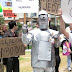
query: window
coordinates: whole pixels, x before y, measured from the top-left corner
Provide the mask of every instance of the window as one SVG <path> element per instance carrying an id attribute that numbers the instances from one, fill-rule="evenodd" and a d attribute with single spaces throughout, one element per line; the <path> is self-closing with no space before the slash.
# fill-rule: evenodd
<path id="1" fill-rule="evenodd" d="M 36 13 L 31 13 L 31 16 L 36 16 Z"/>
<path id="2" fill-rule="evenodd" d="M 8 19 L 12 18 L 13 17 L 8 17 Z"/>
<path id="3" fill-rule="evenodd" d="M 28 17 L 28 13 L 26 13 L 26 17 Z"/>

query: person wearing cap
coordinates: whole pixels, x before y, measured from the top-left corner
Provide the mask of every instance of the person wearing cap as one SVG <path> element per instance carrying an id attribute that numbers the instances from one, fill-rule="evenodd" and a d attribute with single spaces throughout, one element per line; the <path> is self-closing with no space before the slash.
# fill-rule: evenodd
<path id="1" fill-rule="evenodd" d="M 22 28 L 22 40 L 24 44 L 25 47 L 27 45 L 32 41 L 31 56 L 31 65 L 33 69 L 33 72 L 55 72 L 55 54 L 54 49 L 52 43 L 54 43 L 49 40 L 53 37 L 52 36 L 48 28 L 48 14 L 45 10 L 41 10 L 39 13 L 38 17 L 39 19 L 39 28 L 38 29 L 34 29 L 30 31 L 27 33 L 27 29 L 24 25 Z"/>

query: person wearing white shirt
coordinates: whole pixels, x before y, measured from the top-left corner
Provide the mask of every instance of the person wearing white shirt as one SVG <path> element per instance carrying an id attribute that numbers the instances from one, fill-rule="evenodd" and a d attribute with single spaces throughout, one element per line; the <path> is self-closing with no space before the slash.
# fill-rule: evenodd
<path id="1" fill-rule="evenodd" d="M 58 14 L 60 17 L 61 24 L 60 25 L 60 30 L 64 35 L 64 37 L 65 35 L 68 40 L 69 38 L 69 42 L 71 43 L 72 46 L 72 33 L 68 33 L 65 28 L 65 24 L 62 17 L 62 11 L 63 10 L 59 9 Z M 71 31 L 72 29 L 72 23 L 70 24 L 69 24 Z M 71 71 L 71 68 L 69 66 L 68 70 Z M 71 51 L 70 52 L 71 54 Z"/>

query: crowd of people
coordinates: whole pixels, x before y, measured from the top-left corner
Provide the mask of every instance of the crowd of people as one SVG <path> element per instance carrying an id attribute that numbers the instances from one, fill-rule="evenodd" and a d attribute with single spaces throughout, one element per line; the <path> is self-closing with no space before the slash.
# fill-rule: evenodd
<path id="1" fill-rule="evenodd" d="M 27 27 L 23 26 L 22 29 L 22 40 L 24 44 L 25 48 L 28 44 L 29 47 L 29 43 L 32 42 L 31 55 L 31 65 L 33 69 L 33 72 L 59 72 L 59 67 L 61 60 L 60 56 L 59 55 L 59 48 L 60 46 L 59 41 L 59 37 L 58 35 L 52 36 L 52 34 L 51 34 L 49 29 L 48 28 L 48 13 L 44 10 L 40 11 L 39 14 L 38 18 L 39 18 L 37 25 L 37 29 L 36 29 L 29 31 L 28 31 Z M 62 11 L 63 10 L 59 9 L 58 14 L 59 14 L 61 23 L 60 26 L 61 33 L 63 33 L 66 38 L 65 39 L 61 44 L 62 50 L 64 46 L 64 43 L 68 49 L 68 53 L 69 53 L 67 56 L 67 67 L 69 71 L 71 71 L 71 67 L 72 53 L 72 32 L 71 34 L 72 30 L 72 24 L 70 24 L 70 28 L 71 32 L 70 33 L 66 32 L 65 25 L 64 21 L 63 20 L 61 14 L 62 16 Z M 6 67 L 6 72 L 19 72 L 19 59 L 18 61 L 19 56 L 14 56 L 16 57 L 3 58 L 3 63 Z M 0 38 L 11 37 L 18 37 L 18 35 L 14 32 L 16 31 L 18 27 L 15 21 L 11 21 L 7 24 L 9 25 L 9 30 L 5 29 L 3 34 L 0 34 L 1 35 Z M 49 25 L 49 28 L 57 31 L 57 27 L 55 26 L 53 26 Z M 70 43 L 70 47 L 69 45 Z"/>

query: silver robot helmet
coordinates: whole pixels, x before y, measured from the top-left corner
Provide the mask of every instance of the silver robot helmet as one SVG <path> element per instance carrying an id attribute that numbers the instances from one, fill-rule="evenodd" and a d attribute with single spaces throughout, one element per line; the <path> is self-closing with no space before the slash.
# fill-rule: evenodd
<path id="1" fill-rule="evenodd" d="M 39 13 L 39 28 L 42 29 L 48 29 L 48 14 L 45 10 L 41 10 Z"/>
<path id="2" fill-rule="evenodd" d="M 25 23 L 22 27 L 22 33 L 25 34 L 27 33 L 27 25 Z"/>

